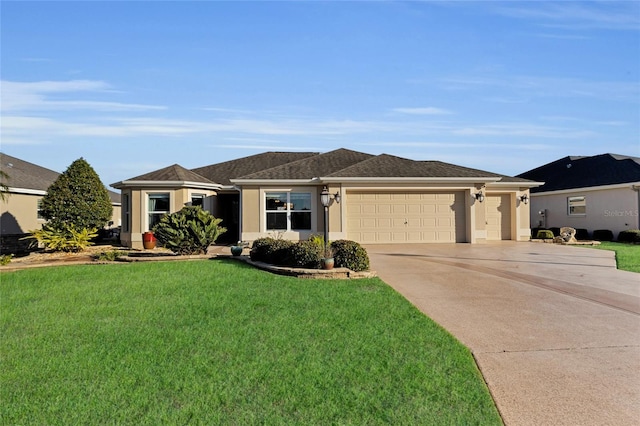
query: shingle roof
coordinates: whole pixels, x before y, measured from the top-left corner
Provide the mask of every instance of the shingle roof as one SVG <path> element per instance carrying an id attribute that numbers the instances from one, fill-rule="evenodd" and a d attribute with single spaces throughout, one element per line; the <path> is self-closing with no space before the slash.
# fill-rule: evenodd
<path id="1" fill-rule="evenodd" d="M 197 173 L 214 182 L 224 185 L 231 185 L 230 179 L 234 179 L 243 176 L 269 169 L 309 157 L 318 155 L 318 153 L 310 152 L 266 152 L 264 153 L 216 164 L 192 169 L 193 172 Z"/>
<path id="2" fill-rule="evenodd" d="M 17 158 L 6 154 L 0 153 L 0 169 L 9 176 L 7 185 L 12 188 L 16 188 L 46 191 L 51 184 L 57 179 L 59 173 L 51 170 Z"/>
<path id="3" fill-rule="evenodd" d="M 7 184 L 9 188 L 14 188 L 43 191 L 47 191 L 49 187 L 58 177 L 60 173 L 0 152 L 0 170 L 4 171 L 9 177 Z M 110 190 L 107 190 L 112 203 L 121 203 L 121 194 L 115 192 Z"/>
<path id="4" fill-rule="evenodd" d="M 339 149 L 329 152 L 312 156 L 296 161 L 240 177 L 243 179 L 311 179 L 315 177 L 326 176 L 332 173 L 362 162 L 373 157 L 372 155 L 346 149 Z"/>
<path id="5" fill-rule="evenodd" d="M 199 174 L 185 168 L 177 164 L 175 164 L 170 166 L 135 177 L 127 180 L 132 181 L 147 181 L 186 182 L 184 181 L 212 184 L 213 182 Z"/>
<path id="6" fill-rule="evenodd" d="M 531 190 L 532 193 L 578 188 L 590 187 L 635 182 L 640 181 L 640 158 L 609 153 L 593 156 L 568 156 L 523 173 L 517 177 L 545 182 L 542 186 Z"/>

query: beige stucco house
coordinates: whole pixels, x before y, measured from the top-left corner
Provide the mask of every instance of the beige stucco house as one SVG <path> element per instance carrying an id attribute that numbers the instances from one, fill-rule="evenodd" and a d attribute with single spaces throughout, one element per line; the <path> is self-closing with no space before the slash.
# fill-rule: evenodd
<path id="1" fill-rule="evenodd" d="M 223 220 L 222 225 L 229 229 L 220 242 L 252 241 L 260 237 L 273 236 L 294 240 L 304 239 L 314 234 L 322 234 L 324 229 L 324 212 L 319 197 L 325 186 L 331 194 L 332 201 L 328 208 L 328 236 L 330 240 L 346 238 L 366 244 L 385 243 L 453 243 L 457 242 L 480 243 L 492 240 L 528 240 L 530 236 L 529 190 L 541 183 L 435 161 L 417 161 L 384 154 L 377 156 L 345 149 L 339 149 L 325 153 L 311 153 L 270 152 L 190 170 L 176 165 L 112 184 L 122 192 L 122 243 L 133 248 L 142 248 L 142 233 L 149 230 L 162 214 L 178 211 L 185 205 L 198 204 Z"/>
<path id="2" fill-rule="evenodd" d="M 46 193 L 48 188 L 58 177 L 60 173 L 0 152 L 0 169 L 9 176 L 7 181 L 8 193 L 4 200 L 0 201 L 0 231 L 3 249 L 14 244 L 10 242 L 26 234 L 31 230 L 40 229 L 46 221 L 40 213 L 41 200 Z M 108 227 L 119 227 L 121 218 L 120 194 L 108 190 L 113 208 L 113 214 L 111 222 Z"/>
<path id="3" fill-rule="evenodd" d="M 594 156 L 568 156 L 521 174 L 518 177 L 544 182 L 544 185 L 531 189 L 532 226 L 547 228 L 568 226 L 578 229 L 585 229 L 591 233 L 595 230 L 611 230 L 616 238 L 620 231 L 631 229 L 640 229 L 639 209 L 640 205 L 640 158 L 613 154 L 603 154 Z"/>

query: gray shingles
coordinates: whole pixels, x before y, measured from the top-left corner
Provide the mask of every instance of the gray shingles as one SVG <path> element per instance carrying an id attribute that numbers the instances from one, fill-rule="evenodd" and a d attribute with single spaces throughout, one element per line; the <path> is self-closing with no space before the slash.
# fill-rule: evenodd
<path id="1" fill-rule="evenodd" d="M 309 157 L 318 155 L 318 153 L 308 152 L 266 152 L 264 153 L 216 164 L 192 169 L 193 172 L 197 173 L 214 182 L 224 185 L 231 185 L 230 179 L 236 178 L 297 161 Z"/>
<path id="2" fill-rule="evenodd" d="M 338 149 L 325 153 L 316 155 L 269 169 L 243 176 L 240 177 L 243 179 L 296 179 L 309 180 L 315 177 L 326 176 L 332 173 L 374 157 L 372 155 L 346 149 Z"/>
<path id="3" fill-rule="evenodd" d="M 568 156 L 523 173 L 517 177 L 543 182 L 546 183 L 530 192 L 540 192 L 626 183 L 640 181 L 640 158 L 607 153 L 594 156 Z"/>
<path id="4" fill-rule="evenodd" d="M 210 184 L 214 182 L 193 171 L 187 169 L 177 164 L 175 164 L 170 166 L 135 177 L 127 180 L 134 181 L 167 181 L 165 182 L 173 181 L 173 182 L 177 181 L 181 182 L 186 181 L 191 182 L 206 183 Z"/>

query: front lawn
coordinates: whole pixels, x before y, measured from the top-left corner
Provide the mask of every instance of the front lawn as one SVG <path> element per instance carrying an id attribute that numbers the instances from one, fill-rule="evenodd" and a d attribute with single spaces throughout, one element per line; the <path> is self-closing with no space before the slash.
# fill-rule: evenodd
<path id="1" fill-rule="evenodd" d="M 595 248 L 615 251 L 616 255 L 615 256 L 618 269 L 640 273 L 640 245 L 636 244 L 612 242 L 601 242 L 601 245 L 589 246 Z"/>
<path id="2" fill-rule="evenodd" d="M 501 424 L 500 418 L 469 351 L 379 279 L 353 280 L 304 280 L 272 275 L 233 261 L 205 261 L 53 267 L 0 274 L 0 424 L 354 424 Z"/>

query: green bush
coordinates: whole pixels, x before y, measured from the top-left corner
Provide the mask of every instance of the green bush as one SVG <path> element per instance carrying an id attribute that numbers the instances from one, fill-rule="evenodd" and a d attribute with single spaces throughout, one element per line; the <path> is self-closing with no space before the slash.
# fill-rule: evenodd
<path id="1" fill-rule="evenodd" d="M 576 233 L 575 238 L 578 240 L 589 240 L 590 238 L 589 232 L 588 230 L 583 228 L 578 228 L 580 229 L 576 229 Z"/>
<path id="2" fill-rule="evenodd" d="M 610 230 L 604 230 L 600 229 L 602 230 L 594 230 L 593 233 L 593 239 L 597 241 L 612 241 L 614 236 L 612 231 Z"/>
<path id="3" fill-rule="evenodd" d="M 253 241 L 251 250 L 250 251 L 250 256 L 251 260 L 255 261 L 264 262 L 267 256 L 267 252 L 269 248 L 273 243 L 276 240 L 268 236 L 263 238 L 260 238 Z"/>
<path id="4" fill-rule="evenodd" d="M 538 230 L 536 237 L 538 239 L 553 239 L 554 237 L 554 235 L 552 231 L 550 230 Z"/>
<path id="5" fill-rule="evenodd" d="M 331 243 L 331 248 L 334 253 L 334 258 L 336 267 L 345 267 L 355 271 L 359 271 L 368 270 L 370 264 L 368 255 L 365 249 L 361 245 L 356 242 L 348 240 L 338 240 Z"/>
<path id="6" fill-rule="evenodd" d="M 208 212 L 204 210 L 199 206 L 187 206 L 175 213 L 163 216 L 153 229 L 154 234 L 157 240 L 166 248 L 177 254 L 183 255 L 206 254 L 208 247 L 215 242 L 218 237 L 226 231 L 226 228 L 218 226 L 222 220 L 216 218 Z"/>
<path id="7" fill-rule="evenodd" d="M 636 243 L 640 243 L 640 230 L 636 229 L 634 230 L 628 230 L 622 231 L 618 234 L 618 238 L 617 241 L 619 242 Z"/>
<path id="8" fill-rule="evenodd" d="M 105 251 L 92 255 L 92 259 L 99 261 L 115 261 L 125 254 L 125 252 L 118 250 L 111 250 L 109 251 Z"/>
<path id="9" fill-rule="evenodd" d="M 13 254 L 2 254 L 4 255 L 0 255 L 0 266 L 2 266 L 6 265 L 10 263 L 13 257 Z"/>
<path id="10" fill-rule="evenodd" d="M 41 228 L 43 229 L 30 231 L 31 235 L 22 239 L 35 239 L 46 248 L 54 251 L 75 252 L 79 252 L 94 244 L 91 240 L 97 236 L 97 228 L 86 229 L 88 228 L 77 229 L 71 224 L 60 224 L 57 226 L 46 224 Z"/>
<path id="11" fill-rule="evenodd" d="M 56 228 L 64 231 L 66 225 L 72 225 L 77 229 L 101 229 L 111 219 L 113 209 L 108 192 L 95 171 L 84 159 L 80 158 L 72 163 L 49 187 L 46 194 L 42 199 L 42 213 L 46 219 L 49 219 L 48 225 L 52 228 Z"/>
<path id="12" fill-rule="evenodd" d="M 286 261 L 289 266 L 302 268 L 315 269 L 319 269 L 321 265 L 321 261 L 323 250 L 323 246 L 316 243 L 317 241 L 309 240 L 307 241 L 300 241 L 291 245 L 288 250 Z"/>

